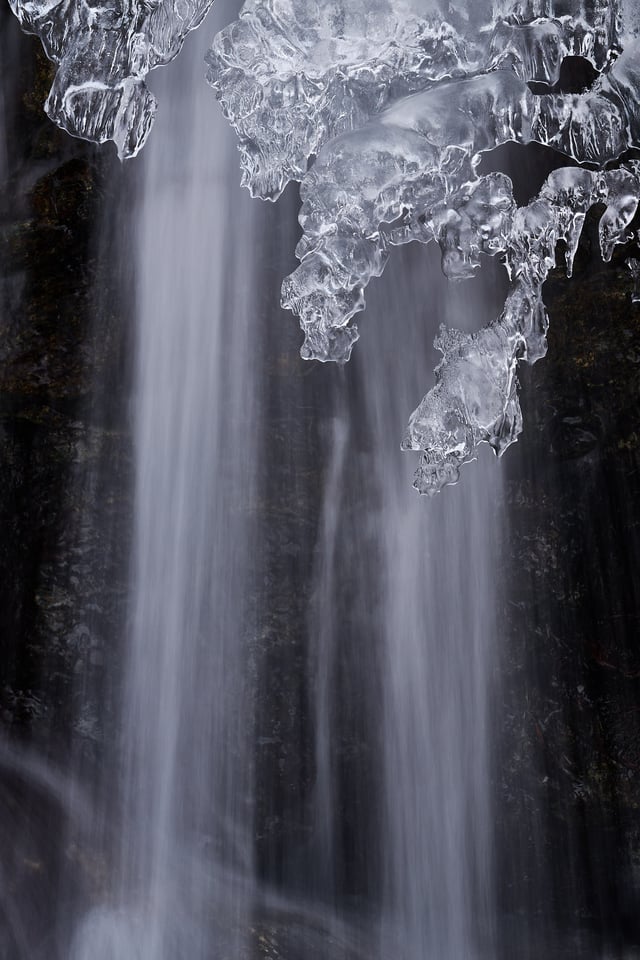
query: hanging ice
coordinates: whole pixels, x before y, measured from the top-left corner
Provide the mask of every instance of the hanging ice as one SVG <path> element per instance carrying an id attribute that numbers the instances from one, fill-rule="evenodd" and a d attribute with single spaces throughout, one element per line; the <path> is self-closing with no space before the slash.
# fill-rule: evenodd
<path id="1" fill-rule="evenodd" d="M 508 176 L 476 174 L 480 155 L 507 141 L 543 143 L 581 163 L 602 168 L 640 142 L 640 45 L 636 39 L 640 18 L 634 0 L 461 0 L 317 0 L 246 0 L 239 19 L 216 37 L 208 57 L 208 77 L 239 137 L 244 181 L 254 195 L 275 200 L 290 180 L 301 180 L 303 235 L 296 252 L 301 264 L 283 283 L 283 304 L 299 315 L 304 334 L 303 357 L 345 362 L 359 334 L 351 318 L 364 308 L 366 283 L 384 270 L 392 246 L 414 240 L 440 243 L 444 273 L 455 280 L 473 276 L 483 254 L 503 253 L 512 285 L 501 317 L 472 336 L 444 330 L 436 341 L 443 354 L 434 385 L 412 416 L 403 447 L 422 452 L 415 486 L 429 494 L 457 479 L 460 465 L 473 457 L 477 444 L 488 441 L 501 454 L 522 430 L 515 371 L 520 358 L 533 362 L 545 354 L 547 318 L 540 294 L 559 240 L 565 240 L 569 273 L 587 210 L 597 202 L 607 205 L 600 229 L 602 256 L 608 260 L 616 243 L 624 243 L 640 196 L 638 168 L 635 162 L 606 173 L 572 167 L 555 172 L 528 207 L 517 209 Z M 592 89 L 578 96 L 553 93 L 563 60 L 570 55 L 587 58 L 600 74 Z M 545 83 L 549 93 L 532 93 L 530 81 Z"/>
<path id="2" fill-rule="evenodd" d="M 218 34 L 208 55 L 208 78 L 239 137 L 243 180 L 254 196 L 276 199 L 290 180 L 301 181 L 299 267 L 283 283 L 283 303 L 301 318 L 304 357 L 345 362 L 359 334 L 351 319 L 365 307 L 365 285 L 384 270 L 393 246 L 415 240 L 440 244 L 444 273 L 458 281 L 474 275 L 482 254 L 504 256 L 512 285 L 501 317 L 472 337 L 445 330 L 437 340 L 444 357 L 436 372 L 436 384 L 412 415 L 403 447 L 422 452 L 416 487 L 430 493 L 457 479 L 459 468 L 484 441 L 501 454 L 522 430 L 517 395 L 517 362 L 544 356 L 547 320 L 540 293 L 560 239 L 567 243 L 569 271 L 587 208 L 598 202 L 608 205 L 601 222 L 601 253 L 608 259 L 615 243 L 624 243 L 639 198 L 637 164 L 620 160 L 629 148 L 640 146 L 640 8 L 636 0 L 245 0 L 238 20 Z M 96 141 L 114 139 L 121 157 L 136 155 L 149 132 L 157 104 L 143 81 L 148 71 L 176 56 L 188 31 L 199 25 L 213 0 L 112 0 L 102 5 L 83 0 L 9 0 L 24 29 L 38 35 L 58 70 L 45 107 L 51 118 L 72 134 Z M 508 141 L 543 143 L 591 169 L 563 169 L 551 177 L 537 199 L 518 210 L 508 176 L 477 174 L 480 155 Z M 553 91 L 566 56 L 586 57 L 599 74 L 592 88 L 580 96 Z M 533 81 L 547 86 L 544 95 L 532 90 Z"/>
<path id="3" fill-rule="evenodd" d="M 436 343 L 444 358 L 436 370 L 436 384 L 412 414 L 402 448 L 423 452 L 414 484 L 421 493 L 435 493 L 445 484 L 457 481 L 460 465 L 471 458 L 478 443 L 488 442 L 501 454 L 517 437 L 523 425 L 517 395 L 516 369 L 519 358 L 534 362 L 546 353 L 547 314 L 542 299 L 542 285 L 554 263 L 557 241 L 565 241 L 567 271 L 569 275 L 586 213 L 597 202 L 607 207 L 600 221 L 600 243 L 602 255 L 608 261 L 616 244 L 628 241 L 627 229 L 636 212 L 640 195 L 640 164 L 633 162 L 627 168 L 601 174 L 578 168 L 563 168 L 550 176 L 536 199 L 513 214 L 505 251 L 512 283 L 502 316 L 473 336 L 443 329 Z"/>
<path id="4" fill-rule="evenodd" d="M 44 108 L 50 118 L 72 135 L 97 142 L 113 140 L 121 158 L 134 156 L 144 144 L 155 115 L 156 101 L 143 80 L 150 70 L 171 60 L 177 55 L 188 32 L 198 26 L 214 0 L 110 0 L 103 4 L 79 0 L 8 0 L 24 31 L 40 36 L 46 55 L 59 66 Z"/>
<path id="5" fill-rule="evenodd" d="M 239 19 L 216 36 L 209 57 L 209 79 L 239 137 L 245 183 L 255 196 L 276 198 L 289 180 L 302 180 L 309 159 L 324 142 L 339 134 L 362 127 L 370 118 L 401 97 L 455 77 L 472 76 L 504 66 L 525 78 L 556 82 L 562 60 L 568 54 L 587 56 L 600 69 L 620 40 L 616 7 L 600 0 L 554 3 L 547 0 L 520 3 L 504 0 L 365 0 L 245 0 Z M 553 17 L 553 6 L 562 8 L 558 18 Z M 532 25 L 523 22 L 546 17 Z"/>

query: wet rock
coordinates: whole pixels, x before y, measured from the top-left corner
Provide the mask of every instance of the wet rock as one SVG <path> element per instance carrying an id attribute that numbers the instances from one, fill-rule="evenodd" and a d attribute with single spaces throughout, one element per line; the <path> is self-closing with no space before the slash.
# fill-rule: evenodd
<path id="1" fill-rule="evenodd" d="M 42 114 L 40 95 L 50 82 L 51 68 L 34 41 L 21 34 L 8 10 L 0 11 L 0 55 L 12 74 L 2 117 L 7 137 L 6 163 L 0 167 L 0 397 L 0 704 L 4 724 L 22 736 L 36 734 L 65 742 L 76 740 L 93 753 L 110 715 L 105 667 L 123 615 L 124 573 L 130 505 L 130 461 L 126 403 L 107 403 L 113 380 L 119 382 L 118 397 L 126 397 L 128 378 L 128 323 L 123 293 L 114 277 L 114 244 L 106 213 L 114 203 L 114 186 L 122 187 L 122 176 L 113 159 L 55 129 Z M 89 720 L 81 702 L 89 690 L 95 702 L 89 713 L 105 717 L 101 725 Z"/>
<path id="2" fill-rule="evenodd" d="M 631 908 L 635 857 L 633 837 L 640 797 L 640 650 L 637 644 L 640 604 L 637 570 L 640 557 L 640 507 L 638 427 L 640 420 L 640 311 L 631 301 L 633 278 L 623 263 L 629 251 L 619 251 L 609 266 L 598 264 L 588 241 L 595 228 L 591 221 L 579 253 L 574 281 L 552 276 L 545 291 L 551 319 L 548 357 L 523 374 L 523 402 L 528 426 L 511 462 L 507 464 L 509 532 L 506 539 L 507 586 L 505 607 L 504 690 L 498 710 L 503 736 L 496 785 L 506 820 L 499 833 L 506 845 L 502 858 L 502 893 L 505 905 L 565 931 L 580 920 L 599 938 L 615 935 L 621 943 L 637 942 L 638 926 Z"/>

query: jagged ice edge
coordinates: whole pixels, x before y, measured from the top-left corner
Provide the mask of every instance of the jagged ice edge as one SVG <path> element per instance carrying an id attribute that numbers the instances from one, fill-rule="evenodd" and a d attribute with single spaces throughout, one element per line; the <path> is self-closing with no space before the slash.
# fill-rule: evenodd
<path id="1" fill-rule="evenodd" d="M 435 343 L 444 355 L 435 372 L 436 383 L 411 416 L 401 448 L 422 453 L 414 484 L 419 493 L 433 495 L 445 485 L 457 482 L 461 465 L 474 458 L 476 447 L 483 442 L 489 443 L 500 456 L 522 431 L 522 418 L 517 395 L 516 366 L 521 359 L 532 363 L 545 355 L 548 318 L 542 299 L 542 286 L 554 264 L 557 241 L 564 241 L 567 276 L 571 276 L 575 254 L 588 210 L 597 203 L 606 205 L 599 224 L 600 251 L 605 262 L 610 261 L 615 246 L 633 239 L 628 229 L 637 211 L 640 195 L 640 163 L 632 162 L 616 170 L 602 173 L 578 168 L 563 168 L 550 175 L 535 200 L 516 211 L 505 262 L 512 282 L 503 312 L 497 320 L 471 335 L 443 328 Z"/>
<path id="2" fill-rule="evenodd" d="M 424 451 L 415 486 L 428 494 L 457 479 L 460 464 L 472 458 L 478 442 L 489 442 L 499 454 L 516 438 L 523 425 L 516 394 L 516 365 L 521 357 L 533 362 L 545 353 L 547 318 L 540 294 L 560 237 L 576 246 L 585 214 L 571 189 L 573 207 L 563 208 L 549 190 L 561 180 L 549 180 L 536 202 L 517 212 L 508 177 L 476 178 L 479 154 L 509 140 L 542 142 L 578 160 L 601 164 L 617 157 L 637 138 L 638 49 L 633 45 L 586 95 L 534 97 L 525 80 L 556 82 L 564 56 L 586 56 L 599 71 L 608 66 L 637 27 L 638 14 L 628 0 L 611 4 L 576 0 L 554 19 L 552 2 L 525 5 L 507 0 L 490 14 L 498 17 L 490 32 L 477 29 L 490 7 L 478 0 L 475 38 L 462 37 L 435 17 L 412 18 L 412 0 L 393 4 L 405 12 L 395 21 L 411 24 L 408 33 L 395 32 L 392 53 L 377 31 L 360 31 L 356 57 L 345 56 L 346 27 L 328 56 L 326 45 L 314 48 L 323 37 L 322 12 L 340 7 L 326 2 L 313 20 L 295 16 L 300 0 L 280 1 L 276 19 L 267 0 L 247 0 L 238 21 L 218 35 L 209 56 L 209 79 L 240 138 L 244 182 L 255 195 L 275 199 L 290 179 L 302 179 L 300 221 L 305 232 L 296 252 L 302 264 L 283 284 L 283 304 L 298 313 L 305 336 L 303 357 L 345 362 L 358 335 L 349 320 L 364 307 L 364 286 L 385 268 L 390 246 L 414 239 L 440 242 L 446 275 L 459 279 L 473 275 L 481 253 L 506 253 L 513 284 L 500 320 L 471 337 L 450 330 L 437 341 L 445 356 L 437 371 L 437 383 L 413 414 L 403 448 Z M 636 202 L 611 197 L 612 175 L 595 183 L 591 172 L 566 171 L 563 187 L 590 184 L 588 195 L 612 200 L 603 224 L 617 211 L 623 221 Z M 390 106 L 384 92 L 398 65 L 398 48 L 402 50 L 404 76 Z M 410 40 L 415 36 L 437 56 L 417 64 Z M 538 215 L 537 233 L 523 228 L 534 213 Z M 459 129 L 451 130 L 451 116 L 470 119 Z M 517 260 L 519 244 L 532 262 Z M 603 256 L 613 249 L 602 234 Z M 478 93 L 491 102 L 477 109 Z M 386 224 L 400 217 L 404 223 L 388 228 Z M 319 155 L 307 172 L 311 152 Z M 622 12 L 630 29 L 623 33 Z"/>
<path id="3" fill-rule="evenodd" d="M 174 59 L 179 52 L 187 34 L 199 26 L 214 0 L 118 0 L 108 5 L 93 5 L 84 0 L 9 0 L 10 6 L 25 32 L 39 36 L 48 59 L 59 65 L 44 110 L 56 124 L 73 136 L 98 143 L 113 140 L 121 159 L 135 156 L 145 143 L 154 120 L 158 102 L 143 81 L 149 71 Z"/>

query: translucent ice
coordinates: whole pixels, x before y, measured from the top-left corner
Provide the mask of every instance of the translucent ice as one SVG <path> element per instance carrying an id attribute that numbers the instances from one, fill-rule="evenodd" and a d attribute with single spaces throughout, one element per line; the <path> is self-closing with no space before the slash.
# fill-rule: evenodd
<path id="1" fill-rule="evenodd" d="M 444 272 L 454 281 L 472 277 L 484 255 L 503 255 L 512 284 L 503 314 L 490 326 L 470 336 L 448 330 L 437 339 L 443 354 L 434 385 L 413 415 L 403 446 L 422 452 L 417 488 L 428 493 L 455 479 L 461 463 L 473 457 L 478 442 L 489 442 L 499 454 L 519 435 L 522 421 L 517 398 L 517 362 L 544 356 L 547 318 L 541 298 L 542 284 L 555 260 L 555 244 L 564 240 L 569 274 L 587 209 L 598 202 L 607 206 L 599 224 L 602 255 L 607 260 L 616 244 L 626 242 L 639 197 L 637 165 L 623 162 L 630 149 L 640 147 L 640 17 L 637 0 L 245 0 L 237 19 L 217 35 L 207 57 L 207 77 L 239 139 L 243 181 L 254 196 L 275 200 L 290 181 L 300 181 L 302 236 L 296 252 L 301 264 L 283 283 L 282 303 L 298 314 L 304 334 L 303 357 L 345 363 L 359 334 L 352 318 L 365 308 L 365 286 L 385 269 L 394 246 L 414 240 L 440 244 Z M 199 25 L 213 0 L 18 0 L 9 0 L 24 29 L 38 35 L 58 69 L 45 109 L 68 132 L 96 141 L 114 140 L 121 157 L 136 155 L 148 134 L 157 104 L 144 83 L 147 71 L 175 57 L 187 32 Z M 581 165 L 553 173 L 536 199 L 518 210 L 507 175 L 478 173 L 481 155 L 509 141 L 542 143 Z M 597 78 L 590 89 L 575 95 L 557 89 L 566 57 L 581 57 L 592 63 Z"/>
<path id="2" fill-rule="evenodd" d="M 432 0 L 315 0 L 246 0 L 238 20 L 217 36 L 208 57 L 208 78 L 239 138 L 244 181 L 254 195 L 275 199 L 290 180 L 300 180 L 302 237 L 296 251 L 301 265 L 283 282 L 283 304 L 298 314 L 304 334 L 303 357 L 345 363 L 359 334 L 352 318 L 365 307 L 364 291 L 370 279 L 384 271 L 393 246 L 414 240 L 440 243 L 444 273 L 456 281 L 474 275 L 482 254 L 503 254 L 512 285 L 501 317 L 473 336 L 444 330 L 436 341 L 443 354 L 434 385 L 413 415 L 402 447 L 422 452 L 416 487 L 428 494 L 457 479 L 460 464 L 472 458 L 479 442 L 489 442 L 499 454 L 516 439 L 523 425 L 517 397 L 517 362 L 538 360 L 546 351 L 547 315 L 540 295 L 559 240 L 564 240 L 569 275 L 587 210 L 598 202 L 607 206 L 600 223 L 601 254 L 608 260 L 616 243 L 625 243 L 640 194 L 637 164 L 597 173 L 640 144 L 640 20 L 634 0 Z M 542 143 L 590 168 L 562 168 L 551 176 L 536 199 L 518 210 L 508 176 L 478 176 L 479 157 L 507 141 Z M 576 95 L 554 91 L 567 56 L 585 57 L 599 73 L 591 89 Z"/>
<path id="3" fill-rule="evenodd" d="M 254 195 L 275 199 L 289 180 L 302 180 L 310 158 L 330 138 L 358 127 L 402 97 L 444 81 L 504 68 L 524 79 L 556 83 L 562 60 L 568 55 L 583 56 L 601 70 L 622 41 L 620 1 L 594 0 L 457 0 L 246 0 L 237 20 L 217 35 L 208 56 L 208 78 L 239 137 L 244 181 Z"/>
<path id="4" fill-rule="evenodd" d="M 144 144 L 155 115 L 157 101 L 145 85 L 144 78 L 150 70 L 173 59 L 177 54 L 187 33 L 200 24 L 213 0 L 109 0 L 104 4 L 78 0 L 8 0 L 25 31 L 39 36 L 47 56 L 59 66 L 45 106 L 47 114 L 61 127 L 73 135 L 96 142 L 114 140 L 120 158 L 134 156 Z"/>
<path id="5" fill-rule="evenodd" d="M 599 231 L 602 257 L 609 260 L 616 244 L 628 241 L 628 227 L 636 213 L 640 194 L 640 163 L 631 162 L 628 167 L 602 174 L 578 168 L 562 169 L 550 175 L 540 193 L 528 206 L 516 210 L 511 223 L 506 254 L 511 286 L 502 315 L 494 322 L 473 335 L 443 329 L 435 344 L 444 355 L 436 371 L 436 383 L 411 416 L 403 448 L 422 452 L 414 486 L 422 493 L 436 493 L 444 484 L 457 481 L 460 465 L 472 458 L 478 443 L 489 442 L 499 455 L 516 439 L 523 426 L 517 395 L 516 366 L 521 358 L 533 362 L 545 355 L 548 320 L 541 295 L 543 283 L 555 263 L 555 249 L 559 240 L 565 241 L 567 272 L 569 276 L 586 213 L 593 204 L 605 204 Z"/>

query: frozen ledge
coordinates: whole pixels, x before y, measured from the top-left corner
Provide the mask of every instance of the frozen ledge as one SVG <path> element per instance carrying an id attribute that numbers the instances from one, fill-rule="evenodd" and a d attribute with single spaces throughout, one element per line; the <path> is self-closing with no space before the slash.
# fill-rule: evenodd
<path id="1" fill-rule="evenodd" d="M 634 162 L 614 171 L 601 173 L 577 168 L 563 168 L 550 175 L 538 196 L 530 204 L 513 212 L 505 252 L 511 284 L 502 315 L 473 335 L 442 329 L 435 343 L 444 356 L 436 371 L 436 383 L 412 414 L 402 446 L 421 454 L 414 485 L 420 493 L 432 494 L 457 481 L 461 464 L 474 458 L 478 444 L 488 442 L 499 456 L 515 441 L 523 426 L 517 394 L 517 361 L 534 362 L 545 355 L 548 318 L 542 299 L 542 285 L 555 264 L 556 245 L 561 239 L 566 245 L 566 271 L 569 277 L 587 211 L 597 203 L 606 206 L 599 225 L 600 250 L 605 261 L 610 260 L 614 247 L 631 239 L 627 230 L 637 211 L 640 194 L 640 163 Z"/>

